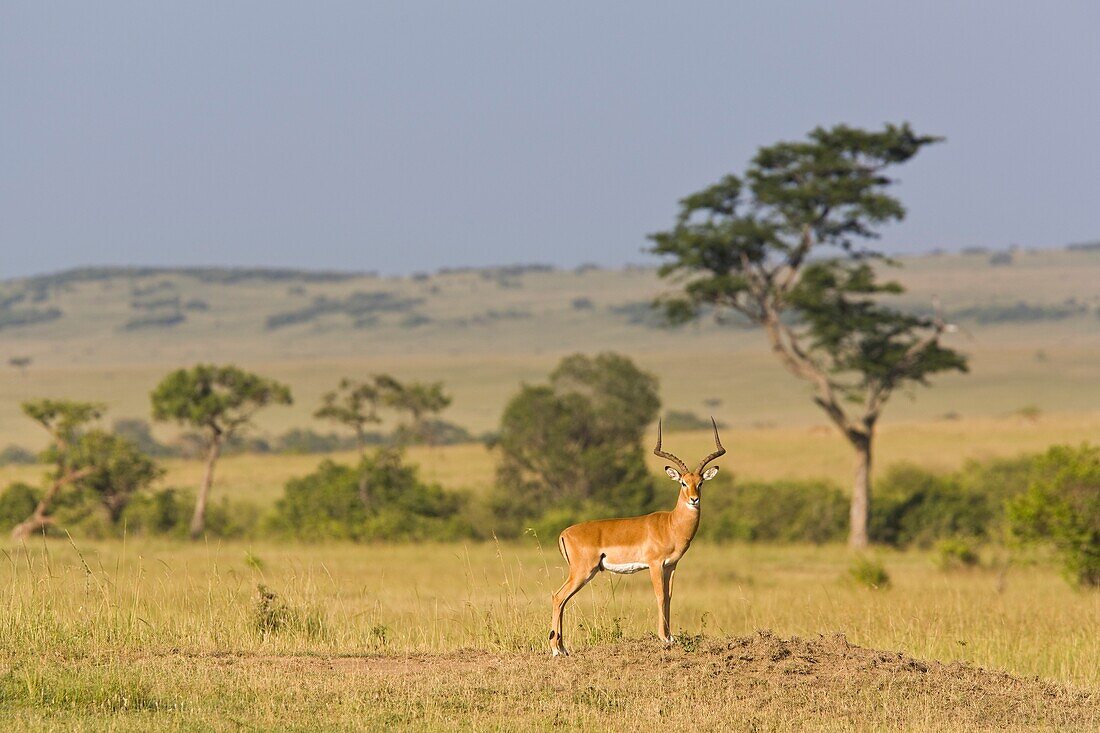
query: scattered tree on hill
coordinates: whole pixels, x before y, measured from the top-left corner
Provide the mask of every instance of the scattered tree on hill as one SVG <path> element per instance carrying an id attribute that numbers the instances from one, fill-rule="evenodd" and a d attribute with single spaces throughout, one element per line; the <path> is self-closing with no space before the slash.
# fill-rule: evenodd
<path id="1" fill-rule="evenodd" d="M 27 369 L 33 361 L 31 357 L 27 356 L 16 356 L 9 358 L 8 362 L 10 366 L 19 370 L 21 375 L 25 376 Z"/>
<path id="2" fill-rule="evenodd" d="M 606 352 L 597 356 L 573 355 L 562 360 L 552 374 L 548 385 L 526 386 L 509 402 L 502 417 L 498 446 L 502 452 L 493 504 L 499 517 L 514 524 L 539 518 L 553 511 L 561 528 L 581 514 L 641 513 L 652 506 L 654 485 L 646 470 L 641 442 L 648 425 L 657 418 L 659 406 L 656 377 L 638 369 L 628 357 Z"/>
<path id="3" fill-rule="evenodd" d="M 674 228 L 652 235 L 654 253 L 671 259 L 661 269 L 661 275 L 682 282 L 683 293 L 664 302 L 673 320 L 689 320 L 703 308 L 732 309 L 764 329 L 776 357 L 788 371 L 812 385 L 813 399 L 857 451 L 857 464 L 851 502 L 849 544 L 856 549 L 867 546 L 872 448 L 876 423 L 886 402 L 896 390 L 911 384 L 925 384 L 933 373 L 967 369 L 964 356 L 939 344 L 947 325 L 940 319 L 910 315 L 884 305 L 882 297 L 903 292 L 898 282 L 880 282 L 870 262 L 882 256 L 862 243 L 877 236 L 876 227 L 904 218 L 903 204 L 886 193 L 892 181 L 885 172 L 941 138 L 918 136 L 905 124 L 873 132 L 842 126 L 814 129 L 805 140 L 760 148 L 743 179 L 732 175 L 684 199 Z"/>
<path id="4" fill-rule="evenodd" d="M 281 383 L 242 370 L 232 365 L 222 366 L 200 364 L 190 369 L 176 370 L 164 378 L 151 395 L 154 420 L 171 421 L 199 429 L 206 443 L 206 465 L 190 528 L 192 539 L 201 536 L 204 530 L 207 503 L 213 481 L 215 465 L 226 441 L 250 425 L 256 410 L 271 404 L 289 405 L 292 400 L 289 388 Z"/>
<path id="5" fill-rule="evenodd" d="M 153 436 L 150 424 L 145 420 L 138 418 L 122 418 L 113 421 L 111 432 L 134 443 L 141 452 L 154 457 L 165 457 L 174 455 L 179 452 L 172 447 L 161 443 Z"/>
<path id="6" fill-rule="evenodd" d="M 51 435 L 52 443 L 43 455 L 43 459 L 54 465 L 50 484 L 40 499 L 31 515 L 12 530 L 12 538 L 17 541 L 24 540 L 33 534 L 44 529 L 53 522 L 50 512 L 60 491 L 91 474 L 95 467 L 75 460 L 75 448 L 82 427 L 102 414 L 103 406 L 98 404 L 65 400 L 42 399 L 22 403 L 23 413 L 42 426 Z"/>

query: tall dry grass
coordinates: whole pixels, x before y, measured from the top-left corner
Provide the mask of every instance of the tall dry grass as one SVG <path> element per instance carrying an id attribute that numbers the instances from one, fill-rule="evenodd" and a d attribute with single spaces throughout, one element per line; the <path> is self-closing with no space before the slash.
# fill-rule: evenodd
<path id="1" fill-rule="evenodd" d="M 2 580 L 7 598 L 0 628 L 10 659 L 27 655 L 63 658 L 113 651 L 121 655 L 165 652 L 302 654 L 374 651 L 384 653 L 436 652 L 472 648 L 506 651 L 542 650 L 549 617 L 549 595 L 563 579 L 563 564 L 552 543 L 544 549 L 532 537 L 523 543 L 281 546 L 274 544 L 187 545 L 158 541 L 103 543 L 38 542 L 6 552 Z M 983 568 L 953 572 L 938 570 L 931 553 L 885 551 L 879 558 L 891 575 L 891 588 L 874 592 L 848 579 L 849 554 L 842 548 L 696 544 L 678 570 L 673 610 L 674 628 L 685 634 L 740 635 L 762 628 L 802 636 L 842 631 L 855 643 L 945 661 L 962 660 L 1015 673 L 1100 688 L 1100 594 L 1069 588 L 1053 566 L 1032 562 L 1007 566 L 1004 550 Z M 654 599 L 645 578 L 602 574 L 573 600 L 567 614 L 567 638 L 574 647 L 650 633 L 655 623 Z M 289 615 L 280 628 L 265 628 L 257 611 L 258 585 L 272 590 Z"/>

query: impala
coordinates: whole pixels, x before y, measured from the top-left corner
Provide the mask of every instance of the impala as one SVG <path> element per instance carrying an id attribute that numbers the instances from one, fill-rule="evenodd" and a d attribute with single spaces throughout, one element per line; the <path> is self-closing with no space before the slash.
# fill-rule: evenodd
<path id="1" fill-rule="evenodd" d="M 569 567 L 569 577 L 553 596 L 552 627 L 549 636 L 553 656 L 568 655 L 563 636 L 563 616 L 566 603 L 600 571 L 629 574 L 649 569 L 658 605 L 657 634 L 663 642 L 672 643 L 669 616 L 673 577 L 678 562 L 687 551 L 700 523 L 700 488 L 703 482 L 712 478 L 718 473 L 718 466 L 704 471 L 707 464 L 724 454 L 716 424 L 712 418 L 716 450 L 705 458 L 693 473 L 677 456 L 661 450 L 661 425 L 659 421 L 655 454 L 674 463 L 676 467 L 665 466 L 666 474 L 681 485 L 674 510 L 635 517 L 590 521 L 568 527 L 559 536 L 559 548 Z"/>

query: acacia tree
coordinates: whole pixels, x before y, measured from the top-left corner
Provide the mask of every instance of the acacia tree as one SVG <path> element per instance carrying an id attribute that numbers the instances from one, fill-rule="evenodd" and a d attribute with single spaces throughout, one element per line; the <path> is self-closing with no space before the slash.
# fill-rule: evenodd
<path id="1" fill-rule="evenodd" d="M 50 434 L 52 442 L 43 457 L 54 464 L 50 484 L 30 516 L 13 529 L 12 538 L 17 541 L 24 540 L 31 535 L 42 530 L 53 522 L 50 512 L 58 493 L 66 486 L 76 483 L 93 472 L 94 467 L 75 460 L 75 445 L 79 439 L 81 427 L 101 416 L 104 407 L 100 404 L 63 400 L 41 399 L 22 403 L 22 409 L 25 415 L 37 422 Z"/>
<path id="2" fill-rule="evenodd" d="M 377 411 L 382 398 L 380 389 L 377 385 L 378 377 L 372 382 L 358 382 L 343 377 L 336 390 L 326 393 L 322 399 L 322 405 L 314 414 L 315 418 L 334 421 L 353 430 L 355 434 L 361 466 L 358 488 L 359 499 L 365 507 L 371 507 L 370 471 L 366 470 L 366 425 L 374 423 L 381 423 Z"/>
<path id="3" fill-rule="evenodd" d="M 379 388 L 374 384 L 367 382 L 357 382 L 347 378 L 343 378 L 336 389 L 325 394 L 322 398 L 322 406 L 315 411 L 314 418 L 334 421 L 354 431 L 360 458 L 364 457 L 366 445 L 366 425 L 382 422 L 377 412 L 381 397 Z"/>
<path id="4" fill-rule="evenodd" d="M 890 395 L 908 383 L 926 384 L 929 375 L 950 370 L 966 371 L 966 358 L 939 343 L 948 326 L 940 319 L 903 312 L 885 305 L 883 297 L 903 292 L 899 283 L 880 281 L 872 262 L 894 264 L 866 245 L 878 236 L 877 227 L 904 218 L 903 204 L 886 192 L 894 181 L 885 172 L 942 138 L 916 135 L 907 124 L 869 131 L 843 126 L 814 129 L 804 141 L 780 143 L 759 149 L 743 179 L 732 175 L 681 200 L 679 215 L 673 229 L 651 235 L 654 253 L 670 259 L 659 272 L 682 286 L 682 292 L 663 301 L 673 320 L 689 320 L 704 311 L 731 309 L 764 330 L 775 355 L 789 372 L 811 384 L 814 400 L 855 449 L 857 460 L 851 501 L 849 545 L 858 549 L 867 545 L 873 439 L 876 424 Z"/>
<path id="5" fill-rule="evenodd" d="M 434 443 L 435 434 L 429 423 L 429 416 L 437 415 L 452 403 L 452 397 L 443 392 L 443 382 L 425 383 L 403 383 L 388 375 L 375 376 L 375 383 L 385 404 L 393 409 L 409 413 L 411 425 L 403 432 L 426 442 L 430 445 Z"/>
<path id="6" fill-rule="evenodd" d="M 79 438 L 73 451 L 72 462 L 74 467 L 91 469 L 79 479 L 79 486 L 86 491 L 105 509 L 112 524 L 118 524 L 123 511 L 137 492 L 148 486 L 165 472 L 132 441 L 119 435 L 99 430 L 90 430 Z"/>
<path id="7" fill-rule="evenodd" d="M 201 364 L 189 369 L 179 369 L 166 376 L 151 394 L 153 418 L 159 421 L 171 421 L 197 428 L 203 436 L 206 454 L 206 465 L 190 528 L 191 538 L 198 538 L 204 532 L 206 508 L 214 476 L 215 465 L 227 440 L 250 425 L 256 411 L 270 404 L 292 404 L 290 389 L 281 383 L 242 370 L 232 365 L 222 366 Z"/>

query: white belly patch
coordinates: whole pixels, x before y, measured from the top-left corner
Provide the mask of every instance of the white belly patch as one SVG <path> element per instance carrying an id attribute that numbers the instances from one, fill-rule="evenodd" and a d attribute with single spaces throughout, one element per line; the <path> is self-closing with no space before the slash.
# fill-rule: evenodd
<path id="1" fill-rule="evenodd" d="M 601 568 L 608 571 L 621 574 L 632 574 L 649 568 L 648 564 L 640 562 L 614 563 L 607 562 L 606 559 L 601 559 Z"/>

